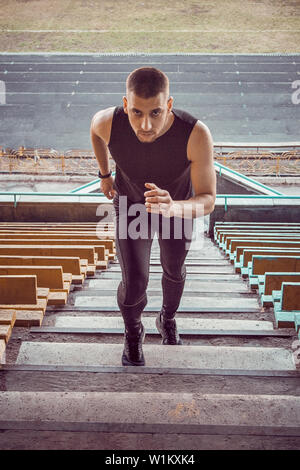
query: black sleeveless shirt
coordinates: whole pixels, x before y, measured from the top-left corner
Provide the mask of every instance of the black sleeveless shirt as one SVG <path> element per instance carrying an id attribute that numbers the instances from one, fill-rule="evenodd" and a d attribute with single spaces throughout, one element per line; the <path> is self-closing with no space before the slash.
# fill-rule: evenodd
<path id="1" fill-rule="evenodd" d="M 146 182 L 154 183 L 159 187 L 168 191 L 173 200 L 187 200 L 193 195 L 193 191 L 190 176 L 190 162 L 187 157 L 187 146 L 189 137 L 197 119 L 185 111 L 173 108 L 174 119 L 173 123 L 166 133 L 159 137 L 153 143 L 143 143 L 139 141 L 129 122 L 128 116 L 124 111 L 123 107 L 117 106 L 114 111 L 110 139 L 108 146 L 110 153 L 116 164 L 116 173 L 114 187 L 119 195 L 126 195 L 132 203 L 145 203 L 144 191 L 150 190 L 145 187 Z"/>

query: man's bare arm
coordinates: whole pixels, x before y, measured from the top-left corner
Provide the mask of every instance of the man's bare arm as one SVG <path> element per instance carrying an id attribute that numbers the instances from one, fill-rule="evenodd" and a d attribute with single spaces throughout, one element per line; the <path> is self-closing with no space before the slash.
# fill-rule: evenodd
<path id="1" fill-rule="evenodd" d="M 91 122 L 90 131 L 90 136 L 95 155 L 99 165 L 100 171 L 103 175 L 109 173 L 109 155 L 107 145 L 109 142 L 111 126 L 111 123 L 113 108 L 107 108 L 96 113 L 93 117 Z"/>
<path id="2" fill-rule="evenodd" d="M 214 209 L 216 194 L 216 175 L 214 165 L 213 146 L 213 142 L 210 131 L 206 125 L 198 121 L 194 127 L 188 145 L 188 157 L 191 162 L 191 180 L 195 195 L 187 201 L 199 204 L 203 204 L 204 208 L 204 215 L 211 213 Z"/>
<path id="3" fill-rule="evenodd" d="M 109 154 L 107 145 L 108 145 L 110 139 L 111 125 L 114 108 L 107 108 L 96 113 L 92 119 L 90 129 L 90 136 L 93 148 L 99 167 L 101 174 L 108 174 L 110 170 L 109 163 Z M 112 199 L 115 193 L 113 186 L 114 179 L 112 176 L 101 180 L 100 188 L 108 199 Z"/>

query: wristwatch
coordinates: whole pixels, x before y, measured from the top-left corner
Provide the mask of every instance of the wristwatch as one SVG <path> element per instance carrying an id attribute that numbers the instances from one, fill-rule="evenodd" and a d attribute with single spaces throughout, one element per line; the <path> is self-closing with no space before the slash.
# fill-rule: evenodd
<path id="1" fill-rule="evenodd" d="M 110 177 L 112 175 L 112 171 L 111 170 L 108 174 L 102 175 L 100 171 L 100 169 L 98 173 L 99 178 L 104 179 Z"/>

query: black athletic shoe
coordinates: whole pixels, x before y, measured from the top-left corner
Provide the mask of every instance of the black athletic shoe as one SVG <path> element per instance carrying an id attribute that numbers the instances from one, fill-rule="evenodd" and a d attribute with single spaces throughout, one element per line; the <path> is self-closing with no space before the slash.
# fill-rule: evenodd
<path id="1" fill-rule="evenodd" d="M 162 312 L 160 312 L 157 317 L 156 320 L 156 326 L 162 337 L 162 344 L 169 345 L 181 345 L 182 341 L 178 333 L 175 319 L 164 319 Z"/>
<path id="2" fill-rule="evenodd" d="M 129 332 L 125 330 L 124 339 L 124 348 L 122 358 L 122 366 L 145 366 L 145 361 L 142 349 L 142 344 L 144 340 L 145 336 L 145 330 L 143 324 L 139 333 L 140 334 L 129 334 Z"/>

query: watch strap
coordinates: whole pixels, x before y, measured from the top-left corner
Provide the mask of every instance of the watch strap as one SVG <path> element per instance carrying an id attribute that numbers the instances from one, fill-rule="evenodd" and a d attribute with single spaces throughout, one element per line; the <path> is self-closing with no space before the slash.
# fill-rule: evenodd
<path id="1" fill-rule="evenodd" d="M 110 177 L 112 173 L 112 172 L 111 170 L 108 174 L 102 175 L 100 171 L 100 169 L 98 173 L 99 178 L 104 179 Z"/>

